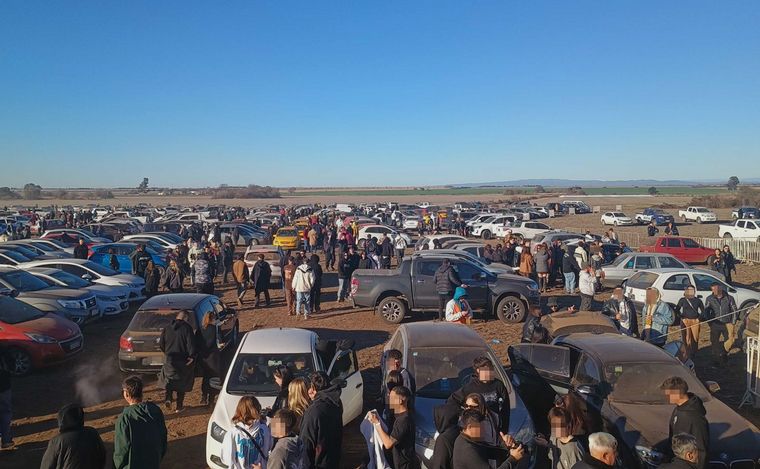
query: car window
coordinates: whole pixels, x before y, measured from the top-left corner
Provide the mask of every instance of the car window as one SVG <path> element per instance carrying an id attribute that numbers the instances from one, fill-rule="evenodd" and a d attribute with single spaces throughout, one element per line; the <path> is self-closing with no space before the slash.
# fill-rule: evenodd
<path id="1" fill-rule="evenodd" d="M 329 375 L 331 379 L 346 379 L 357 371 L 358 371 L 358 366 L 355 353 L 353 351 L 349 351 L 337 359 L 333 365 Z"/>
<path id="2" fill-rule="evenodd" d="M 668 278 L 663 285 L 663 289 L 667 290 L 682 291 L 691 283 L 687 274 L 676 274 Z"/>
<path id="3" fill-rule="evenodd" d="M 81 277 L 81 276 L 90 273 L 85 269 L 79 265 L 71 264 L 59 264 L 55 267 L 76 276 Z"/>
<path id="4" fill-rule="evenodd" d="M 418 267 L 418 275 L 425 276 L 434 276 L 435 273 L 440 266 L 442 262 L 441 260 L 427 260 L 423 261 L 417 261 Z"/>
<path id="5" fill-rule="evenodd" d="M 11 286 L 11 288 L 15 289 L 21 292 L 42 290 L 48 287 L 47 283 L 27 272 L 20 270 L 12 270 L 1 274 L 0 273 L 0 278 L 5 283 Z"/>
<path id="6" fill-rule="evenodd" d="M 683 263 L 672 257 L 667 257 L 663 256 L 658 258 L 660 266 L 660 268 L 689 268 L 683 264 Z"/>
<path id="7" fill-rule="evenodd" d="M 717 283 L 721 285 L 724 291 L 728 291 L 728 286 L 715 277 L 709 275 L 703 274 L 693 274 L 696 289 L 700 291 L 709 291 L 713 283 Z"/>
<path id="8" fill-rule="evenodd" d="M 683 241 L 684 247 L 689 248 L 698 248 L 701 246 L 693 240 L 689 238 L 684 238 Z"/>
<path id="9" fill-rule="evenodd" d="M 280 366 L 287 366 L 293 373 L 294 377 L 306 378 L 316 369 L 312 354 L 297 353 L 246 354 L 241 353 L 236 358 L 229 373 L 229 378 L 226 391 L 231 394 L 240 395 L 250 394 L 260 396 L 277 396 L 279 388 L 274 379 L 274 370 Z"/>
<path id="10" fill-rule="evenodd" d="M 596 364 L 589 356 L 584 354 L 576 367 L 576 371 L 574 379 L 577 385 L 595 385 L 601 383 L 601 376 L 598 368 Z"/>
<path id="11" fill-rule="evenodd" d="M 666 395 L 660 388 L 660 384 L 668 378 L 679 377 L 686 381 L 689 392 L 693 393 L 705 401 L 710 399 L 710 394 L 688 368 L 678 363 L 668 362 L 661 362 L 607 364 L 604 371 L 606 380 L 611 385 L 611 392 L 608 399 L 612 401 L 648 404 L 668 404 Z"/>
<path id="12" fill-rule="evenodd" d="M 416 395 L 422 397 L 434 399 L 446 399 L 454 392 L 472 379 L 472 363 L 475 358 L 481 356 L 488 356 L 494 364 L 499 362 L 487 349 L 475 347 L 420 347 L 410 349 L 407 358 L 407 368 L 414 378 L 417 390 Z M 508 383 L 503 383 L 508 387 Z"/>
<path id="13" fill-rule="evenodd" d="M 468 263 L 460 262 L 454 263 L 454 267 L 458 274 L 461 280 L 465 283 L 469 280 L 473 280 L 476 273 L 482 275 L 484 273 L 479 269 Z"/>
<path id="14" fill-rule="evenodd" d="M 745 228 L 745 222 L 743 221 L 738 221 L 737 223 L 737 227 L 741 228 Z"/>
<path id="15" fill-rule="evenodd" d="M 90 282 L 83 279 L 82 278 L 61 270 L 57 270 L 50 275 L 50 276 L 57 280 L 58 280 L 70 287 L 77 288 L 84 288 L 90 286 Z"/>
<path id="16" fill-rule="evenodd" d="M 667 246 L 673 248 L 680 248 L 681 246 L 680 240 L 676 238 L 668 238 L 667 241 Z"/>
<path id="17" fill-rule="evenodd" d="M 754 222 L 746 222 L 746 228 L 749 229 L 753 230 L 756 229 L 756 226 Z"/>
<path id="18" fill-rule="evenodd" d="M 16 324 L 44 317 L 44 313 L 36 308 L 14 298 L 0 294 L 0 322 L 7 324 Z"/>
<path id="19" fill-rule="evenodd" d="M 632 288 L 641 289 L 645 289 L 651 287 L 658 278 L 659 276 L 658 274 L 651 272 L 639 272 L 630 278 L 627 282 L 627 286 Z"/>
<path id="20" fill-rule="evenodd" d="M 650 256 L 637 256 L 636 259 L 636 268 L 639 269 L 650 269 L 654 267 L 655 267 L 653 263 L 653 258 Z"/>

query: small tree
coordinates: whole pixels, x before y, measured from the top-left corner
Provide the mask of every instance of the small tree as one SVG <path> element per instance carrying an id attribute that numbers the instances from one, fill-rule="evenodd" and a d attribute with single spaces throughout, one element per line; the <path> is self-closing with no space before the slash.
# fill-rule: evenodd
<path id="1" fill-rule="evenodd" d="M 736 191 L 738 186 L 740 182 L 738 177 L 736 176 L 732 176 L 728 179 L 727 186 L 728 190 L 731 191 Z"/>
<path id="2" fill-rule="evenodd" d="M 149 178 L 145 177 L 144 177 L 141 183 L 139 184 L 138 189 L 139 192 L 147 192 L 147 190 L 149 182 Z"/>
<path id="3" fill-rule="evenodd" d="M 538 193 L 544 193 L 546 192 L 545 188 L 541 185 L 536 185 L 535 188 L 535 192 Z"/>
<path id="4" fill-rule="evenodd" d="M 655 187 L 653 186 L 648 188 L 648 194 L 650 195 L 654 195 L 658 194 L 658 189 Z"/>
<path id="5" fill-rule="evenodd" d="M 25 199 L 29 200 L 34 199 L 38 199 L 41 197 L 41 193 L 42 189 L 39 185 L 31 183 L 27 183 L 23 188 L 23 195 Z"/>

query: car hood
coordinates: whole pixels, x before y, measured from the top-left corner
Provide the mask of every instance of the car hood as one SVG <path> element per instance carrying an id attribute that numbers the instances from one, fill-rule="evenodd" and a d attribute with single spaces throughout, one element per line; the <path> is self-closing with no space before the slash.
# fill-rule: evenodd
<path id="1" fill-rule="evenodd" d="M 36 333 L 48 336 L 60 341 L 79 335 L 80 331 L 77 325 L 72 322 L 53 313 L 49 313 L 43 317 L 30 321 L 14 324 L 13 327 L 23 333 Z"/>
<path id="2" fill-rule="evenodd" d="M 142 284 L 146 283 L 142 277 L 130 274 L 121 273 L 108 277 L 108 278 L 112 279 L 120 283 Z"/>
<path id="3" fill-rule="evenodd" d="M 231 420 L 235 413 L 237 405 L 242 395 L 231 395 L 223 391 L 219 396 L 215 405 L 211 420 L 228 432 L 231 426 Z M 276 396 L 255 396 L 261 405 L 261 409 L 271 408 L 275 401 Z"/>
<path id="4" fill-rule="evenodd" d="M 96 295 L 111 296 L 125 296 L 129 293 L 127 289 L 123 287 L 115 286 L 111 286 L 99 284 L 94 284 L 84 288 L 87 290 Z"/>
<path id="5" fill-rule="evenodd" d="M 31 297 L 43 299 L 54 299 L 79 300 L 91 297 L 93 294 L 83 289 L 71 289 L 55 287 L 51 287 L 45 289 L 28 292 L 22 292 L 18 295 L 21 297 Z"/>
<path id="6" fill-rule="evenodd" d="M 722 454 L 728 455 L 729 460 L 749 458 L 755 459 L 757 448 L 760 443 L 760 431 L 718 399 L 712 398 L 703 404 L 707 412 L 706 417 L 710 425 L 710 447 L 711 459 L 715 459 Z M 610 408 L 616 416 L 614 423 L 629 445 L 635 444 L 652 446 L 668 440 L 669 425 L 673 410 L 673 406 L 668 404 L 648 404 L 644 405 L 615 402 L 609 402 Z"/>

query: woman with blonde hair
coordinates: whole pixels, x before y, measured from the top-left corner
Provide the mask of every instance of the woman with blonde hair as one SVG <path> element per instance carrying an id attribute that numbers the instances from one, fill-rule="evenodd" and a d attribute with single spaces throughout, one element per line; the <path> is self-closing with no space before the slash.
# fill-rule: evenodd
<path id="1" fill-rule="evenodd" d="M 273 443 L 270 431 L 261 416 L 261 404 L 254 396 L 243 396 L 238 403 L 232 420 L 233 426 L 223 439 L 221 456 L 222 462 L 232 469 L 249 469 L 258 464 L 262 469 L 266 469 L 268 455 Z"/>
<path id="2" fill-rule="evenodd" d="M 643 326 L 642 339 L 658 346 L 663 346 L 667 340 L 669 326 L 673 324 L 674 316 L 673 311 L 669 305 L 661 300 L 661 295 L 657 288 L 651 287 L 646 289 L 646 298 L 644 307 L 642 309 L 642 322 Z"/>
<path id="3" fill-rule="evenodd" d="M 300 425 L 304 414 L 311 401 L 308 392 L 308 385 L 306 380 L 300 376 L 291 381 L 288 387 L 288 397 L 287 408 L 294 412 L 297 417 L 297 422 L 296 429 L 300 429 Z"/>

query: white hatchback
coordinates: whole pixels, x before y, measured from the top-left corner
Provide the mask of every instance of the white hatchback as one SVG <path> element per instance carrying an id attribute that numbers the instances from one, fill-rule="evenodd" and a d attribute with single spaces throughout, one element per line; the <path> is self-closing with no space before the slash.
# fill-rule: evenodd
<path id="1" fill-rule="evenodd" d="M 601 223 L 604 225 L 612 225 L 616 226 L 625 225 L 632 225 L 635 223 L 633 219 L 629 217 L 622 212 L 605 212 L 601 217 Z"/>
<path id="2" fill-rule="evenodd" d="M 296 377 L 308 378 L 313 371 L 325 371 L 333 381 L 340 380 L 343 384 L 341 395 L 344 426 L 360 415 L 363 408 L 363 382 L 353 345 L 344 341 L 321 340 L 314 331 L 294 328 L 269 328 L 247 332 L 242 339 L 219 391 L 219 395 L 207 427 L 206 450 L 207 465 L 211 468 L 226 468 L 221 459 L 221 446 L 224 437 L 232 425 L 231 419 L 234 414 L 238 402 L 242 396 L 255 396 L 263 408 L 272 407 L 279 390 L 274 380 L 273 371 L 276 367 L 284 365 L 290 367 Z"/>

